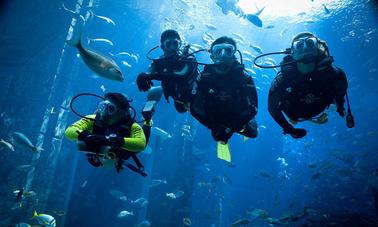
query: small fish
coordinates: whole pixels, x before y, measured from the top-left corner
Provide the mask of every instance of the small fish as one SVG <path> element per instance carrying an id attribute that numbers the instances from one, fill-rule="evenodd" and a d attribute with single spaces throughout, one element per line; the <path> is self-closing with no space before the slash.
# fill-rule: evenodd
<path id="1" fill-rule="evenodd" d="M 53 212 L 55 213 L 55 214 L 59 216 L 60 216 L 60 217 L 65 215 L 65 211 L 63 210 L 57 210 Z"/>
<path id="2" fill-rule="evenodd" d="M 167 181 L 165 180 L 157 179 L 155 180 L 151 180 L 151 181 L 148 185 L 148 187 L 154 187 L 158 186 L 162 184 L 167 184 Z"/>
<path id="3" fill-rule="evenodd" d="M 268 29 L 271 29 L 275 27 L 274 25 L 269 25 L 264 28 Z"/>
<path id="4" fill-rule="evenodd" d="M 270 225 L 283 225 L 287 224 L 287 223 L 271 217 L 268 217 L 268 218 L 264 220 Z"/>
<path id="5" fill-rule="evenodd" d="M 280 33 L 280 37 L 283 37 L 286 33 L 288 29 L 287 28 L 283 29 Z"/>
<path id="6" fill-rule="evenodd" d="M 28 169 L 32 167 L 32 165 L 28 164 L 24 165 L 20 165 L 16 167 L 20 170 L 24 170 Z"/>
<path id="7" fill-rule="evenodd" d="M 235 33 L 233 32 L 232 34 L 236 37 L 240 39 L 241 41 L 245 42 L 244 38 L 241 34 Z"/>
<path id="8" fill-rule="evenodd" d="M 37 220 L 39 224 L 44 226 L 47 227 L 54 227 L 56 226 L 56 222 L 54 218 L 50 215 L 46 214 L 38 214 L 35 210 L 32 218 Z"/>
<path id="9" fill-rule="evenodd" d="M 255 209 L 251 211 L 249 211 L 251 212 L 247 211 L 247 215 L 252 218 L 256 219 L 257 218 L 261 219 L 265 219 L 269 217 L 269 213 L 267 211 L 260 209 Z"/>
<path id="10" fill-rule="evenodd" d="M 121 210 L 117 216 L 119 218 L 124 218 L 129 216 L 133 216 L 134 215 L 133 211 L 130 212 L 126 210 L 123 210 L 122 212 Z"/>
<path id="11" fill-rule="evenodd" d="M 228 175 L 224 174 L 222 178 L 223 183 L 227 184 L 232 185 L 232 181 L 230 177 Z"/>
<path id="12" fill-rule="evenodd" d="M 167 132 L 160 128 L 156 127 L 152 127 L 151 132 L 153 134 L 160 137 L 163 141 L 164 140 L 172 138 L 172 135 L 171 135 Z"/>
<path id="13" fill-rule="evenodd" d="M 113 197 L 117 199 L 124 200 L 124 197 L 126 197 L 123 192 L 116 190 L 111 189 L 110 191 L 109 189 L 109 192 Z"/>
<path id="14" fill-rule="evenodd" d="M 137 205 L 141 208 L 146 207 L 144 206 L 148 205 L 148 200 L 143 197 L 141 197 L 133 201 L 131 201 L 132 204 L 136 204 Z"/>
<path id="15" fill-rule="evenodd" d="M 111 19 L 107 17 L 98 15 L 94 13 L 92 12 L 94 11 L 90 11 L 91 15 L 94 17 L 96 17 L 102 20 L 106 21 L 106 23 L 112 24 L 114 26 L 116 25 L 114 21 Z"/>
<path id="16" fill-rule="evenodd" d="M 234 222 L 229 226 L 232 227 L 245 226 L 249 224 L 250 222 L 251 224 L 251 220 L 249 219 L 238 219 L 238 220 Z"/>
<path id="17" fill-rule="evenodd" d="M 326 14 L 330 14 L 330 10 L 327 8 L 325 4 L 322 4 L 323 7 Z"/>
<path id="18" fill-rule="evenodd" d="M 104 85 L 101 85 L 100 89 L 101 89 L 103 93 L 106 93 L 106 89 Z"/>
<path id="19" fill-rule="evenodd" d="M 256 45 L 252 45 L 251 43 L 250 47 L 252 47 L 257 53 L 262 54 L 263 52 L 261 48 L 262 47 L 260 47 Z"/>
<path id="20" fill-rule="evenodd" d="M 87 184 L 87 183 L 86 179 L 81 185 L 81 188 L 85 188 Z"/>
<path id="21" fill-rule="evenodd" d="M 271 175 L 267 172 L 266 171 L 262 171 L 258 174 L 262 177 L 270 179 L 273 178 L 272 175 Z"/>
<path id="22" fill-rule="evenodd" d="M 80 55 L 84 62 L 89 68 L 100 76 L 114 81 L 123 82 L 124 78 L 120 69 L 120 68 L 113 59 L 107 57 L 100 53 L 96 51 L 87 49 L 82 46 L 81 39 L 81 32 L 76 40 L 72 39 L 65 42 L 74 47 L 79 51 Z"/>
<path id="23" fill-rule="evenodd" d="M 318 211 L 312 208 L 308 207 L 304 207 L 304 214 L 307 215 L 311 216 L 318 215 L 319 213 Z"/>
<path id="24" fill-rule="evenodd" d="M 134 227 L 150 227 L 151 225 L 151 223 L 149 221 L 145 220 L 141 222 Z"/>
<path id="25" fill-rule="evenodd" d="M 34 145 L 32 143 L 29 138 L 24 135 L 23 133 L 17 132 L 13 132 L 12 137 L 15 142 L 19 145 L 25 147 L 26 147 L 36 152 L 40 152 L 43 151 L 43 148 L 37 147 Z"/>
<path id="26" fill-rule="evenodd" d="M 114 56 L 125 56 L 129 57 L 135 61 L 137 63 L 138 63 L 139 55 L 131 54 L 127 52 L 121 52 L 114 55 L 112 54 L 110 55 Z"/>
<path id="27" fill-rule="evenodd" d="M 179 191 L 174 192 L 176 193 L 166 193 L 166 195 L 168 198 L 175 199 L 182 197 L 184 194 L 184 192 L 179 190 Z"/>
<path id="28" fill-rule="evenodd" d="M 107 39 L 101 38 L 97 38 L 95 39 L 88 39 L 88 45 L 92 42 L 103 42 L 108 44 L 112 46 L 114 45 L 113 42 Z"/>
<path id="29" fill-rule="evenodd" d="M 183 224 L 186 226 L 191 226 L 191 219 L 189 218 L 183 218 Z"/>
<path id="30" fill-rule="evenodd" d="M 127 61 L 122 61 L 121 63 L 125 66 L 129 68 L 132 68 L 132 64 L 131 66 Z"/>
<path id="31" fill-rule="evenodd" d="M 263 22 L 262 21 L 259 17 L 261 13 L 262 13 L 265 8 L 265 5 L 264 7 L 254 14 L 247 14 L 243 16 L 243 17 L 247 19 L 253 24 L 258 27 L 262 27 L 263 26 Z"/>
<path id="32" fill-rule="evenodd" d="M 10 143 L 2 139 L 1 138 L 0 143 L 6 146 L 9 150 L 14 151 L 15 151 L 14 146 Z"/>
<path id="33" fill-rule="evenodd" d="M 205 24 L 206 27 L 211 30 L 216 30 L 217 28 L 215 25 L 211 24 Z"/>
<path id="34" fill-rule="evenodd" d="M 173 199 L 177 199 L 176 198 L 174 193 L 166 193 L 166 197 Z"/>

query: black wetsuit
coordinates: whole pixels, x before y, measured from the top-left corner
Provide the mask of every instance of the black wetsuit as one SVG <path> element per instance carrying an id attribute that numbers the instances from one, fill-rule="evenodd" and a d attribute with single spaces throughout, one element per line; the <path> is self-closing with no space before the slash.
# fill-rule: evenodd
<path id="1" fill-rule="evenodd" d="M 228 73 L 223 75 L 216 72 L 215 66 L 211 65 L 205 67 L 201 75 L 198 85 L 197 93 L 193 101 L 190 109 L 193 116 L 205 126 L 212 130 L 212 132 L 217 130 L 222 127 L 231 129 L 232 133 L 240 131 L 253 119 L 257 112 L 258 102 L 256 89 L 253 80 L 244 70 L 244 67 L 238 62 L 236 60 L 231 69 Z"/>
<path id="2" fill-rule="evenodd" d="M 197 68 L 197 62 L 195 58 L 191 56 L 183 59 L 181 59 L 179 55 L 176 55 L 167 57 L 163 56 L 156 60 L 152 63 L 149 69 L 149 74 L 148 79 L 161 81 L 161 84 L 163 89 L 164 97 L 168 100 L 169 97 L 173 97 L 177 111 L 181 113 L 186 112 L 186 106 L 193 99 L 193 95 L 192 91 L 196 80 L 199 74 Z"/>
<path id="3" fill-rule="evenodd" d="M 331 64 L 324 66 L 318 70 L 307 74 L 303 74 L 299 72 L 296 65 L 298 63 L 292 62 L 294 63 L 281 67 L 281 71 L 274 80 L 270 88 L 268 100 L 269 111 L 274 119 L 284 130 L 284 132 L 289 132 L 292 127 L 284 116 L 283 113 L 288 117 L 294 121 L 311 119 L 324 111 L 330 104 L 335 103 L 338 107 L 338 112 L 342 112 L 344 109 L 344 97 L 346 93 L 348 85 L 345 73 L 339 68 Z M 294 60 L 289 56 L 285 56 L 283 63 L 291 62 Z"/>

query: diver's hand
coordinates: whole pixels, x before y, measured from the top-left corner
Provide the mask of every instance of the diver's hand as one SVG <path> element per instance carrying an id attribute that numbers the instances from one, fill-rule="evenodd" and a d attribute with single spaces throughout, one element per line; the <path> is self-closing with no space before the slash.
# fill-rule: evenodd
<path id="1" fill-rule="evenodd" d="M 125 142 L 124 139 L 124 137 L 115 135 L 116 136 L 113 136 L 107 137 L 109 142 L 109 145 L 113 147 L 117 147 L 119 148 L 123 146 Z"/>
<path id="2" fill-rule="evenodd" d="M 84 142 L 88 148 L 97 148 L 101 146 L 109 145 L 110 143 L 109 139 L 102 135 L 99 135 L 93 134 L 85 130 L 79 134 L 78 139 L 79 140 Z"/>
<path id="3" fill-rule="evenodd" d="M 292 137 L 297 139 L 306 136 L 307 132 L 305 129 L 300 129 L 302 128 L 297 129 L 293 127 L 292 128 L 285 130 L 284 129 L 284 134 L 290 134 Z"/>
<path id="4" fill-rule="evenodd" d="M 148 74 L 144 73 L 140 73 L 137 78 L 137 81 L 136 81 L 139 91 L 143 91 L 144 92 L 148 91 L 153 85 L 152 81 L 148 78 Z"/>

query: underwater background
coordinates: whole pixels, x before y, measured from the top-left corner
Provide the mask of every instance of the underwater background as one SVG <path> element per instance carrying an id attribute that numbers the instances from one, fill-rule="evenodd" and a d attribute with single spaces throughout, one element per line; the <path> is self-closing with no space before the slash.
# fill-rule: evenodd
<path id="1" fill-rule="evenodd" d="M 264 26 L 260 28 L 230 12 L 226 13 L 212 0 L 68 0 L 42 1 L 4 0 L 0 2 L 0 138 L 11 143 L 12 132 L 23 132 L 37 147 L 44 147 L 42 152 L 34 152 L 24 147 L 15 145 L 13 150 L 0 143 L 0 174 L 2 181 L 0 185 L 0 226 L 14 226 L 19 223 L 39 224 L 32 217 L 34 211 L 51 215 L 55 218 L 58 226 L 220 226 L 261 226 L 278 225 L 301 226 L 374 226 L 378 223 L 373 191 L 378 189 L 376 170 L 378 166 L 378 66 L 377 1 L 368 0 L 322 1 L 240 0 L 238 4 L 247 13 L 253 13 L 265 6 L 260 16 Z M 122 92 L 134 100 L 132 104 L 142 119 L 140 112 L 146 100 L 146 93 L 139 92 L 135 83 L 136 76 L 147 69 L 150 62 L 146 57 L 147 51 L 159 44 L 160 34 L 166 29 L 177 29 L 184 41 L 192 44 L 193 50 L 208 47 L 213 39 L 225 35 L 235 38 L 242 53 L 245 66 L 250 69 L 258 90 L 259 110 L 256 118 L 259 126 L 259 137 L 245 141 L 235 134 L 230 142 L 232 164 L 216 157 L 216 144 L 209 131 L 188 114 L 178 114 L 171 103 L 161 100 L 153 117 L 154 125 L 169 133 L 166 137 L 153 133 L 148 146 L 153 151 L 139 154 L 148 174 L 146 179 L 126 169 L 119 174 L 113 169 L 94 168 L 88 164 L 84 154 L 78 151 L 76 145 L 64 138 L 64 130 L 79 118 L 70 111 L 69 104 L 74 95 L 85 92 L 103 95 L 105 91 Z M 349 96 L 356 123 L 356 128 L 347 129 L 345 122 L 331 108 L 328 124 L 301 123 L 308 131 L 308 136 L 297 140 L 285 135 L 267 112 L 267 94 L 277 71 L 253 67 L 253 58 L 258 55 L 253 45 L 260 47 L 263 53 L 279 51 L 289 47 L 292 37 L 301 31 L 310 31 L 327 41 L 336 64 L 346 72 L 349 83 Z M 120 66 L 126 80 L 121 83 L 98 77 L 81 60 L 76 49 L 64 42 L 81 30 L 83 44 L 111 56 Z M 85 114 L 94 113 L 98 99 L 84 97 L 76 102 L 78 112 Z M 15 198 L 14 191 L 23 188 L 34 193 L 24 199 L 22 207 L 14 207 Z M 88 19 L 82 29 L 77 21 L 78 13 Z M 209 62 L 208 54 L 201 53 L 196 56 L 200 62 Z M 169 198 L 166 194 L 179 191 L 185 192 L 177 199 Z M 134 213 L 125 217 L 118 217 L 121 210 Z M 273 56 L 277 63 L 283 56 Z M 273 225 L 272 220 L 285 220 Z"/>

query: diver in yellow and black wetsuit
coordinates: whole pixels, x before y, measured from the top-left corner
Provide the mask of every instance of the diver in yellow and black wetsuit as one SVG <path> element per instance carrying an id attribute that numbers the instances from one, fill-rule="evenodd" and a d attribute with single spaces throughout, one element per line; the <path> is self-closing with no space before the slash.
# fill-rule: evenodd
<path id="1" fill-rule="evenodd" d="M 149 133 L 149 128 L 151 127 L 151 123 L 149 119 L 145 122 L 144 129 L 135 121 L 135 113 L 132 113 L 133 109 L 130 105 L 130 101 L 126 97 L 119 93 L 106 93 L 104 99 L 99 104 L 96 113 L 92 115 L 88 115 L 67 128 L 64 135 L 70 140 L 78 141 L 79 150 L 86 151 L 88 160 L 93 166 L 98 167 L 102 166 L 105 167 L 114 164 L 118 173 L 123 167 L 123 161 L 131 158 L 136 162 L 137 168 L 128 163 L 127 167 L 145 176 L 142 165 L 137 158 L 135 154 L 144 150 L 146 143 L 146 137 L 143 129 Z"/>

